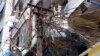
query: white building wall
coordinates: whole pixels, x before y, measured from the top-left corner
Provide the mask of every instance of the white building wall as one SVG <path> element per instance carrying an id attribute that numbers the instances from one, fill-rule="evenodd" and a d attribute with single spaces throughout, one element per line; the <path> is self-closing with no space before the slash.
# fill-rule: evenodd
<path id="1" fill-rule="evenodd" d="M 12 25 L 12 22 L 9 20 L 12 19 L 11 13 L 12 11 L 12 0 L 6 0 L 5 11 L 4 17 L 3 20 L 4 18 L 4 23 L 3 32 L 2 39 L 1 44 L 2 42 L 1 47 L 1 49 L 5 50 L 9 49 L 10 41 L 10 39 L 9 36 L 10 38 L 10 34 L 9 30 Z"/>

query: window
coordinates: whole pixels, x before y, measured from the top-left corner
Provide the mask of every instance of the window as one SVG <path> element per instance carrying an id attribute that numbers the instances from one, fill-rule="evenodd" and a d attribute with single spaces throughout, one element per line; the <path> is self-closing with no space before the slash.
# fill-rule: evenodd
<path id="1" fill-rule="evenodd" d="M 16 11 L 16 18 L 19 19 L 21 15 L 21 13 L 23 9 L 23 0 L 19 0 L 15 7 L 14 8 Z"/>
<path id="2" fill-rule="evenodd" d="M 19 37 L 17 37 L 16 46 L 19 46 Z"/>
<path id="3" fill-rule="evenodd" d="M 83 13 L 88 9 L 83 2 L 80 6 L 82 13 Z"/>

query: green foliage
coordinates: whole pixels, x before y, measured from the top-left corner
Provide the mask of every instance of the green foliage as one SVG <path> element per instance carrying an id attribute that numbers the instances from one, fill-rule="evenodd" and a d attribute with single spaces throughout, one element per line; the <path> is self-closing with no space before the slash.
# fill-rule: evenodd
<path id="1" fill-rule="evenodd" d="M 27 39 L 25 43 L 24 48 L 28 49 L 28 47 L 29 49 L 32 41 L 32 36 L 30 35 Z"/>

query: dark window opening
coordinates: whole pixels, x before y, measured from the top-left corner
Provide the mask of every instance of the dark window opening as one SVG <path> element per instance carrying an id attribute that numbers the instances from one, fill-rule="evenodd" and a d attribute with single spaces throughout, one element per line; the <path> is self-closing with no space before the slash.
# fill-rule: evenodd
<path id="1" fill-rule="evenodd" d="M 100 25 L 100 22 L 96 23 L 99 25 Z"/>
<path id="2" fill-rule="evenodd" d="M 3 17 L 4 15 L 4 12 L 5 8 L 3 8 L 1 12 L 0 10 L 0 22 Z M 4 7 L 5 7 L 5 6 L 4 5 Z"/>
<path id="3" fill-rule="evenodd" d="M 64 0 L 64 3 L 63 1 L 62 6 L 65 6 L 68 2 L 68 0 Z"/>
<path id="4" fill-rule="evenodd" d="M 98 29 L 100 29 L 100 26 L 98 26 Z"/>
<path id="5" fill-rule="evenodd" d="M 0 47 L 1 47 L 2 35 L 2 29 L 0 32 Z"/>
<path id="6" fill-rule="evenodd" d="M 85 55 L 83 56 L 88 56 L 88 53 Z"/>
<path id="7" fill-rule="evenodd" d="M 20 11 L 18 14 L 19 18 L 21 15 Z"/>
<path id="8" fill-rule="evenodd" d="M 19 36 L 17 39 L 16 46 L 19 46 Z"/>
<path id="9" fill-rule="evenodd" d="M 23 7 L 23 5 L 22 1 L 20 1 L 19 6 L 19 11 L 22 11 Z"/>
<path id="10" fill-rule="evenodd" d="M 90 2 L 90 0 L 87 0 L 87 2 Z"/>
<path id="11" fill-rule="evenodd" d="M 87 46 L 81 45 L 80 45 L 78 49 L 79 50 L 79 54 L 80 54 L 86 50 L 87 50 Z"/>
<path id="12" fill-rule="evenodd" d="M 87 9 L 88 9 L 83 2 L 80 6 L 80 8 L 83 14 Z"/>

